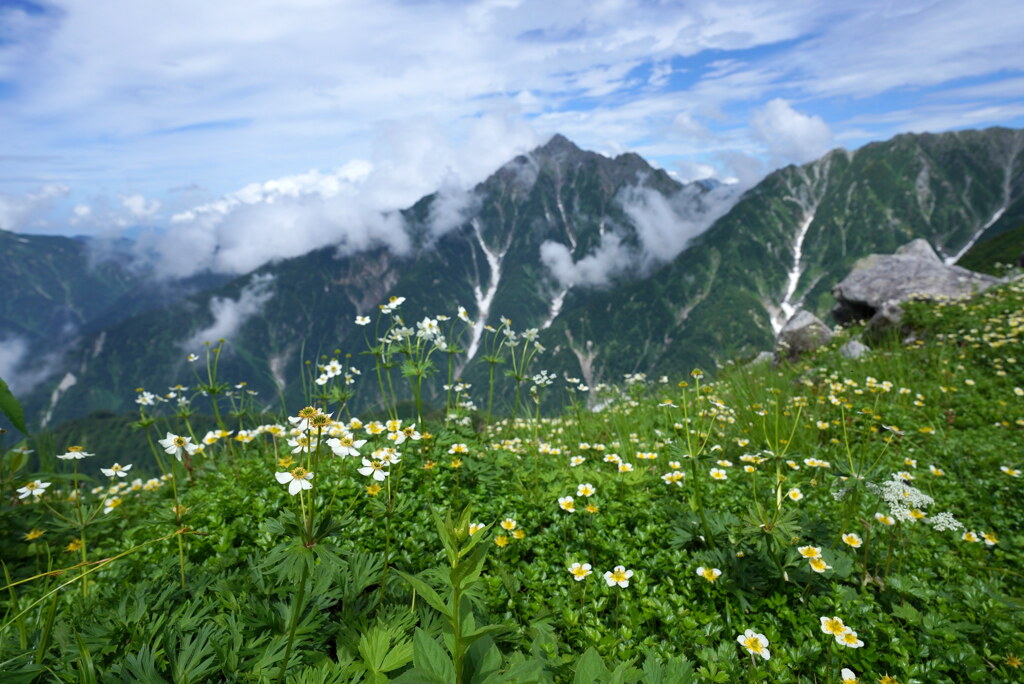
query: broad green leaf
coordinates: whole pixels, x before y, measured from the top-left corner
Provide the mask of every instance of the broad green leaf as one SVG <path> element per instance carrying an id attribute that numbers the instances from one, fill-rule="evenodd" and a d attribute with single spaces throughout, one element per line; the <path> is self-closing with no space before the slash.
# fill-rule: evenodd
<path id="1" fill-rule="evenodd" d="M 596 684 L 599 682 L 607 682 L 611 675 L 600 656 L 592 646 L 583 655 L 577 662 L 575 670 L 574 684 Z"/>
<path id="2" fill-rule="evenodd" d="M 447 653 L 437 642 L 432 639 L 421 629 L 417 627 L 413 642 L 413 661 L 417 669 L 439 676 L 446 684 L 455 681 L 455 674 L 453 664 Z"/>
<path id="3" fill-rule="evenodd" d="M 20 403 L 14 396 L 6 382 L 0 377 L 0 410 L 15 427 L 24 434 L 28 435 L 28 431 L 24 419 L 24 412 Z"/>

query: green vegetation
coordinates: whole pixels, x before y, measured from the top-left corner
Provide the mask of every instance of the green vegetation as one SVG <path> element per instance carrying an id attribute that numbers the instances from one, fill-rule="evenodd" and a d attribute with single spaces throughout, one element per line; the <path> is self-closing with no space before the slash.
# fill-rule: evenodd
<path id="1" fill-rule="evenodd" d="M 1016 266 L 1024 257 L 1024 223 L 1016 228 L 979 243 L 958 260 L 957 265 L 961 266 L 970 270 L 1001 276 L 1005 273 L 1006 266 Z"/>
<path id="2" fill-rule="evenodd" d="M 1024 629 L 1020 586 L 1024 544 L 1020 448 L 1024 426 L 1024 282 L 1018 280 L 967 301 L 907 304 L 910 343 L 895 340 L 854 361 L 836 351 L 856 329 L 792 367 L 726 366 L 713 380 L 699 371 L 670 381 L 631 374 L 620 387 L 591 387 L 541 373 L 548 356 L 506 323 L 486 334 L 484 348 L 521 379 L 520 415 L 484 423 L 489 386 L 450 386 L 440 420 L 398 419 L 396 403 L 423 374 L 445 375 L 444 345 L 457 340 L 458 316 L 404 332 L 397 299 L 380 314 L 373 370 L 353 379 L 342 354 L 322 359 L 306 382 L 308 406 L 271 422 L 252 410 L 246 393 L 222 381 L 218 347 L 196 362 L 197 381 L 167 402 L 140 391 L 138 429 L 158 470 L 144 473 L 139 452 L 90 452 L 77 444 L 8 442 L 0 466 L 3 585 L 0 589 L 0 677 L 3 681 L 348 682 L 838 682 L 853 672 L 860 682 L 1019 681 Z M 356 419 L 348 410 L 361 390 L 386 396 L 387 420 Z M 566 403 L 561 415 L 542 418 L 537 405 L 556 396 Z M 215 413 L 207 435 L 198 427 L 198 409 Z M 26 452 L 34 447 L 45 471 L 28 470 Z"/>
<path id="3" fill-rule="evenodd" d="M 773 343 L 771 319 L 785 296 L 798 228 L 812 216 L 801 250 L 800 275 L 793 302 L 824 318 L 832 304 L 830 290 L 858 259 L 873 253 L 888 253 L 917 237 L 953 254 L 1002 209 L 992 233 L 1024 223 L 1024 203 L 1016 177 L 1021 131 L 997 128 L 932 135 L 905 135 L 851 152 L 835 151 L 812 163 L 777 170 L 743 195 L 731 209 L 666 265 L 660 244 L 647 244 L 651 264 L 639 258 L 603 288 L 577 286 L 565 291 L 541 258 L 541 245 L 552 240 L 568 249 L 575 263 L 593 255 L 608 234 L 619 235 L 624 246 L 637 247 L 640 233 L 622 199 L 647 193 L 652 211 L 663 202 L 695 213 L 722 200 L 721 195 L 683 186 L 631 153 L 612 159 L 581 150 L 561 137 L 505 165 L 466 196 L 462 213 L 452 213 L 449 198 L 431 194 L 401 214 L 413 249 L 401 256 L 382 246 L 352 254 L 330 247 L 273 263 L 226 283 L 211 277 L 157 297 L 150 288 L 122 284 L 107 296 L 76 278 L 96 277 L 84 260 L 55 266 L 33 262 L 45 250 L 0 233 L 0 251 L 6 238 L 19 249 L 0 263 L 0 283 L 12 304 L 8 321 L 55 315 L 36 292 L 65 291 L 92 303 L 129 289 L 106 308 L 120 317 L 90 314 L 81 339 L 58 360 L 52 339 L 39 340 L 40 359 L 62 369 L 22 399 L 31 426 L 48 414 L 52 426 L 97 410 L 129 412 L 135 386 L 168 387 L 188 375 L 185 355 L 201 351 L 202 331 L 216 330 L 214 310 L 227 310 L 255 287 L 267 297 L 258 311 L 226 334 L 232 343 L 223 362 L 226 377 L 245 378 L 271 408 L 303 402 L 302 363 L 339 347 L 347 351 L 364 348 L 364 330 L 351 322 L 358 315 L 369 315 L 393 292 L 412 296 L 405 312 L 410 322 L 464 305 L 472 317 L 496 326 L 507 316 L 517 329 L 543 326 L 553 314 L 555 296 L 565 294 L 559 314 L 540 334 L 550 372 L 583 376 L 594 386 L 638 371 L 654 376 L 756 354 Z M 475 387 L 488 383 L 489 365 L 476 356 L 460 375 Z M 439 376 L 422 387 L 421 403 L 440 407 L 445 395 Z M 382 396 L 366 388 L 353 399 L 360 412 L 378 407 Z M 511 410 L 513 387 L 505 384 L 498 393 Z M 358 354 L 349 363 L 367 372 L 372 365 Z M 680 216 L 678 231 L 693 231 L 693 221 Z M 478 309 L 493 286 L 489 309 Z M 436 225 L 439 216 L 459 225 Z"/>

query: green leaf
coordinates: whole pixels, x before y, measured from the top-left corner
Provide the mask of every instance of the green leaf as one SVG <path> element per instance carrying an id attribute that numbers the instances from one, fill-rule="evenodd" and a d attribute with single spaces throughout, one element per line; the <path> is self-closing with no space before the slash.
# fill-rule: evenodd
<path id="1" fill-rule="evenodd" d="M 22 406 L 14 396 L 6 382 L 0 377 L 0 410 L 14 426 L 14 427 L 27 436 L 28 432 L 24 419 L 24 412 Z"/>
<path id="2" fill-rule="evenodd" d="M 598 682 L 607 682 L 611 675 L 600 656 L 592 646 L 583 655 L 579 660 L 576 665 L 575 671 L 574 684 L 595 684 Z"/>
<path id="3" fill-rule="evenodd" d="M 488 545 L 478 545 L 469 556 L 460 560 L 450 572 L 450 578 L 453 587 L 461 587 L 464 581 L 475 579 L 481 571 L 484 560 L 489 549 Z"/>
<path id="4" fill-rule="evenodd" d="M 455 564 L 458 557 L 458 545 L 451 520 L 450 511 L 446 520 L 443 520 L 440 515 L 435 509 L 431 508 L 431 514 L 440 537 L 451 565 Z"/>
<path id="5" fill-rule="evenodd" d="M 421 579 L 400 570 L 396 570 L 396 573 L 412 586 L 414 590 L 424 598 L 428 604 L 440 612 L 447 618 L 451 620 L 453 616 L 451 611 L 434 589 Z"/>
<path id="6" fill-rule="evenodd" d="M 446 652 L 436 641 L 432 639 L 421 629 L 417 627 L 413 642 L 413 659 L 416 669 L 438 676 L 441 682 L 448 684 L 455 681 L 455 675 L 453 663 Z"/>

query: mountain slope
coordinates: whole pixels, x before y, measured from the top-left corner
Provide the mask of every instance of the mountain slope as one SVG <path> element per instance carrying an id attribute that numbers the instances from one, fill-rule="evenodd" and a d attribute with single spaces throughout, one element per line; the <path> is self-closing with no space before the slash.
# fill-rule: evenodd
<path id="1" fill-rule="evenodd" d="M 366 349 L 366 329 L 354 325 L 354 317 L 373 313 L 388 294 L 408 296 L 401 313 L 408 324 L 439 312 L 453 317 L 462 305 L 476 324 L 464 330 L 460 342 L 467 353 L 457 361 L 460 369 L 479 357 L 484 326 L 509 316 L 517 329 L 543 327 L 555 319 L 569 289 L 542 261 L 541 248 L 544 244 L 563 250 L 570 262 L 580 260 L 607 241 L 617 245 L 618 270 L 605 286 L 640 277 L 650 268 L 643 258 L 644 241 L 622 198 L 624 193 L 640 191 L 696 203 L 710 191 L 702 185 L 683 186 L 632 153 L 612 159 L 581 150 L 559 135 L 532 153 L 514 159 L 464 196 L 430 195 L 403 213 L 413 251 L 402 256 L 384 247 L 343 257 L 330 248 L 268 265 L 220 287 L 187 298 L 173 306 L 135 316 L 86 337 L 69 356 L 68 372 L 61 380 L 64 387 L 54 400 L 53 385 L 33 398 L 32 409 L 54 423 L 100 407 L 120 411 L 130 407 L 136 386 L 157 390 L 175 384 L 195 384 L 185 360 L 187 353 L 201 352 L 202 342 L 227 336 L 229 344 L 222 362 L 222 377 L 248 381 L 269 401 L 281 387 L 289 401 L 302 401 L 299 374 L 305 361 L 338 349 L 357 355 L 353 362 L 367 370 L 371 363 L 357 354 Z M 581 287 L 571 295 L 580 304 L 601 290 Z M 373 402 L 372 388 L 361 399 Z"/>
<path id="2" fill-rule="evenodd" d="M 481 362 L 486 326 L 508 316 L 517 331 L 536 326 L 548 351 L 535 367 L 583 376 L 588 384 L 618 379 L 626 372 L 674 372 L 769 348 L 775 331 L 799 305 L 824 315 L 832 305 L 829 291 L 855 260 L 872 252 L 889 252 L 915 237 L 923 237 L 952 259 L 976 242 L 1024 221 L 1024 133 L 991 129 L 932 135 L 905 135 L 852 152 L 837 150 L 810 164 L 780 168 L 736 201 L 729 188 L 680 184 L 631 153 L 611 159 L 581 150 L 560 135 L 528 155 L 514 159 L 468 193 L 427 196 L 402 214 L 413 248 L 405 255 L 383 247 L 350 256 L 326 249 L 263 267 L 220 287 L 85 336 L 70 357 L 61 394 L 52 395 L 52 385 L 30 402 L 35 413 L 56 422 L 98 408 L 126 410 L 138 385 L 156 391 L 176 383 L 193 384 L 184 356 L 201 350 L 203 340 L 229 339 L 221 377 L 249 382 L 269 405 L 281 389 L 287 406 L 301 401 L 303 362 L 337 350 L 355 355 L 347 363 L 370 370 L 372 361 L 361 355 L 373 330 L 354 325 L 356 315 L 373 315 L 390 294 L 409 298 L 401 312 L 407 325 L 439 312 L 452 316 L 463 305 L 475 324 L 463 330 L 456 367 L 475 387 L 476 398 L 486 391 L 487 366 Z M 377 395 L 366 373 L 357 399 L 366 407 Z M 439 382 L 427 386 L 428 401 L 440 393 Z"/>
<path id="3" fill-rule="evenodd" d="M 645 280 L 599 295 L 583 306 L 568 310 L 550 334 L 564 365 L 587 358 L 590 382 L 620 378 L 623 373 L 695 366 L 711 367 L 720 360 L 769 348 L 775 332 L 797 306 L 825 316 L 832 305 L 830 288 L 844 276 L 854 261 L 873 252 L 889 253 L 913 238 L 925 238 L 951 261 L 984 236 L 995 235 L 1024 221 L 1024 132 L 1002 129 L 929 135 L 904 135 L 851 152 L 836 150 L 807 165 L 786 167 L 766 177 L 672 263 Z"/>

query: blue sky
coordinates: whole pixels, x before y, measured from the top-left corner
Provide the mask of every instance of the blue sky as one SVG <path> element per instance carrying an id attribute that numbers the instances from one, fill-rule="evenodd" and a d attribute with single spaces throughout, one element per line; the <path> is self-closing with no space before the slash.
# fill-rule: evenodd
<path id="1" fill-rule="evenodd" d="M 469 188 L 506 161 L 560 131 L 583 147 L 610 154 L 634 150 L 684 180 L 713 176 L 748 183 L 780 165 L 810 161 L 835 146 L 851 148 L 900 133 L 1024 125 L 1024 14 L 1019 0 L 920 0 L 672 2 L 485 0 L 479 2 L 279 0 L 0 0 L 0 228 L 24 232 L 108 235 L 141 225 L 193 246 L 200 264 L 223 246 L 287 230 L 296 243 L 272 242 L 278 256 L 333 242 L 342 223 L 354 244 L 395 226 L 379 218 L 438 188 Z M 219 266 L 243 270 L 263 256 Z"/>

